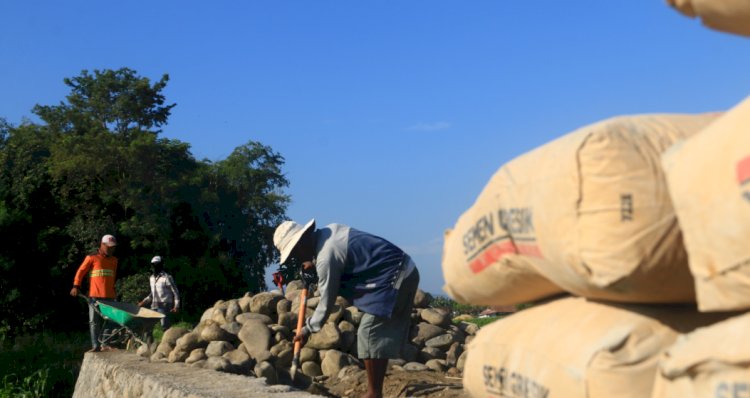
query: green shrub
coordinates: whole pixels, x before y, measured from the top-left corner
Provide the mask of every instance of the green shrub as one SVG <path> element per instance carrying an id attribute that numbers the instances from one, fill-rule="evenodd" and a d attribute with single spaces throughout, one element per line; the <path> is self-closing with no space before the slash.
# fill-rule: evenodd
<path id="1" fill-rule="evenodd" d="M 0 338 L 0 374 L 4 375 L 0 381 L 0 398 L 11 397 L 68 397 L 72 396 L 75 384 L 81 365 L 84 351 L 88 349 L 88 333 L 71 334 L 59 333 L 38 333 L 31 335 L 19 336 L 10 341 L 4 337 Z"/>
<path id="2" fill-rule="evenodd" d="M 119 297 L 119 301 L 135 304 L 144 298 L 150 293 L 149 274 L 142 272 L 119 279 L 116 283 L 116 289 Z"/>

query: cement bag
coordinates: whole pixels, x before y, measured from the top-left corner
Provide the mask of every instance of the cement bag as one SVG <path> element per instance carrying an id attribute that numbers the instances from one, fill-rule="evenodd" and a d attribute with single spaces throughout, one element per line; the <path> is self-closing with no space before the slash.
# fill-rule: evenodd
<path id="1" fill-rule="evenodd" d="M 750 331 L 750 314 L 744 314 L 707 327 L 701 328 L 689 334 L 680 337 L 661 357 L 652 398 L 700 398 L 704 397 L 729 398 L 750 397 L 750 344 L 748 344 L 748 331 Z"/>
<path id="2" fill-rule="evenodd" d="M 666 188 L 660 162 L 660 154 L 677 141 L 690 136 L 716 118 L 716 114 L 698 115 L 648 115 L 612 118 L 577 130 L 511 161 L 496 172 L 470 209 L 463 214 L 445 238 L 442 263 L 446 292 L 458 302 L 487 305 L 508 305 L 543 297 L 563 290 L 587 297 L 626 302 L 686 302 L 694 300 L 694 288 L 680 234 Z"/>
<path id="3" fill-rule="evenodd" d="M 663 305 L 603 304 L 580 298 L 567 297 L 527 309 L 483 327 L 469 344 L 463 379 L 464 389 L 473 397 L 616 398 L 641 398 L 650 396 L 657 370 L 659 355 L 674 342 L 680 332 L 686 332 L 719 319 L 719 314 L 701 314 L 691 305 Z"/>
<path id="4" fill-rule="evenodd" d="M 716 30 L 748 36 L 750 36 L 750 1 L 744 0 L 668 0 L 668 3 L 684 14 L 691 17 L 700 17 L 704 25 Z"/>
<path id="5" fill-rule="evenodd" d="M 750 308 L 750 97 L 693 138 L 665 153 L 663 161 L 670 193 L 683 234 L 686 248 L 689 255 L 691 271 L 695 279 L 698 306 L 701 311 L 716 311 L 746 309 Z"/>

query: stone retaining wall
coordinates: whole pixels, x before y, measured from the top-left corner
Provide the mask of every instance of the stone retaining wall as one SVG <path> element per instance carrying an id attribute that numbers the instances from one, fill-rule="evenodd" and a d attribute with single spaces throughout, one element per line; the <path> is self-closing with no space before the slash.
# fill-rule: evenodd
<path id="1" fill-rule="evenodd" d="M 211 398 L 268 397 L 281 398 L 314 397 L 314 395 L 283 385 L 267 385 L 264 379 L 231 374 L 193 367 L 181 363 L 169 364 L 152 363 L 146 358 L 140 357 L 131 352 L 119 351 L 91 353 L 85 354 L 81 370 L 75 388 L 73 398 L 133 397 L 176 398 Z"/>

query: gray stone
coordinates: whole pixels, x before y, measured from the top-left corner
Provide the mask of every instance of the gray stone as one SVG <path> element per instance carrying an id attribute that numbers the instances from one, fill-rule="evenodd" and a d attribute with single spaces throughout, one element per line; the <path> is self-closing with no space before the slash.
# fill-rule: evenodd
<path id="1" fill-rule="evenodd" d="M 479 326 L 473 323 L 469 322 L 460 322 L 458 325 L 459 328 L 467 334 L 470 335 L 476 335 L 480 328 Z"/>
<path id="2" fill-rule="evenodd" d="M 276 324 L 272 324 L 268 326 L 270 330 L 275 333 L 281 333 L 286 339 L 290 339 L 292 338 L 292 334 L 291 329 L 285 326 L 286 325 Z"/>
<path id="3" fill-rule="evenodd" d="M 238 334 L 242 326 L 241 324 L 235 321 L 233 321 L 221 326 L 221 328 L 235 336 Z"/>
<path id="4" fill-rule="evenodd" d="M 432 295 L 420 289 L 418 289 L 415 295 L 414 302 L 414 307 L 419 308 L 426 308 L 429 306 L 433 299 Z"/>
<path id="5" fill-rule="evenodd" d="M 203 348 L 197 348 L 190 352 L 190 353 L 188 357 L 185 361 L 186 364 L 191 364 L 197 362 L 201 360 L 205 360 L 207 357 L 205 353 L 205 349 Z"/>
<path id="6" fill-rule="evenodd" d="M 437 348 L 431 347 L 425 347 L 418 353 L 418 361 L 424 363 L 430 360 L 437 359 L 445 359 L 446 355 L 445 352 Z"/>
<path id="7" fill-rule="evenodd" d="M 318 362 L 319 362 L 320 358 L 317 350 L 306 347 L 302 347 L 300 351 L 300 362 L 303 363 L 311 361 Z"/>
<path id="8" fill-rule="evenodd" d="M 220 308 L 214 307 L 214 310 L 210 319 L 220 325 L 225 323 L 228 321 L 225 317 L 226 308 Z"/>
<path id="9" fill-rule="evenodd" d="M 272 293 L 266 292 L 256 294 L 252 299 L 251 304 L 251 312 L 255 313 L 259 313 L 267 315 L 273 319 L 277 318 L 276 307 L 278 302 L 283 299 L 283 297 Z"/>
<path id="10" fill-rule="evenodd" d="M 252 296 L 248 293 L 246 293 L 243 297 L 238 300 L 238 303 L 240 307 L 242 313 L 250 312 L 250 305 L 252 300 Z"/>
<path id="11" fill-rule="evenodd" d="M 443 327 L 447 327 L 451 322 L 450 314 L 444 310 L 431 308 L 424 308 L 420 313 L 421 318 L 425 321 L 431 324 Z"/>
<path id="12" fill-rule="evenodd" d="M 270 348 L 269 352 L 270 351 L 272 355 L 277 356 L 281 352 L 288 349 L 292 349 L 293 347 L 292 343 L 290 341 L 284 340 Z"/>
<path id="13" fill-rule="evenodd" d="M 410 362 L 403 366 L 404 371 L 424 371 L 429 369 L 428 367 L 421 363 L 417 362 Z"/>
<path id="14" fill-rule="evenodd" d="M 426 362 L 425 366 L 430 369 L 439 372 L 443 372 L 446 368 L 446 364 L 445 360 L 439 359 L 433 359 Z"/>
<path id="15" fill-rule="evenodd" d="M 290 343 L 288 346 L 283 346 L 283 348 L 278 351 L 274 356 L 274 366 L 282 368 L 289 368 L 291 365 L 293 357 L 293 348 Z M 281 345 L 282 343 L 278 344 Z"/>
<path id="16" fill-rule="evenodd" d="M 349 322 L 344 320 L 338 324 L 338 328 L 340 332 L 340 350 L 346 352 L 351 352 L 352 348 L 356 347 L 357 335 L 357 330 L 356 326 Z"/>
<path id="17" fill-rule="evenodd" d="M 282 325 L 288 328 L 290 332 L 296 328 L 297 314 L 292 312 L 287 312 L 279 314 L 278 319 L 278 324 Z"/>
<path id="18" fill-rule="evenodd" d="M 235 341 L 237 338 L 237 336 L 230 333 L 223 329 L 217 324 L 211 324 L 205 326 L 201 332 L 200 336 L 201 340 L 205 342 L 220 341 Z"/>
<path id="19" fill-rule="evenodd" d="M 157 350 L 149 359 L 152 362 L 156 362 L 165 361 L 166 363 L 168 353 L 166 354 L 162 352 Z"/>
<path id="20" fill-rule="evenodd" d="M 214 308 L 212 307 L 205 310 L 202 315 L 199 322 L 203 322 L 211 319 L 214 311 Z"/>
<path id="21" fill-rule="evenodd" d="M 205 351 L 206 356 L 210 357 L 217 356 L 222 356 L 227 352 L 235 350 L 235 347 L 227 341 L 220 341 L 216 340 L 218 341 L 213 341 L 209 343 Z"/>
<path id="22" fill-rule="evenodd" d="M 337 304 L 333 304 L 335 305 L 331 306 L 330 311 L 326 319 L 326 322 L 337 324 L 342 318 L 343 316 L 344 308 Z"/>
<path id="23" fill-rule="evenodd" d="M 189 364 L 191 367 L 200 368 L 202 369 L 206 367 L 207 361 L 208 360 L 204 359 Z"/>
<path id="24" fill-rule="evenodd" d="M 244 324 L 238 335 L 249 355 L 258 362 L 267 361 L 271 356 L 270 350 L 271 337 L 271 333 L 267 326 L 262 321 L 255 319 L 249 319 Z"/>
<path id="25" fill-rule="evenodd" d="M 301 366 L 302 373 L 310 377 L 314 377 L 318 376 L 323 375 L 320 365 L 315 362 L 309 361 L 307 362 L 303 362 Z"/>
<path id="26" fill-rule="evenodd" d="M 438 326 L 425 322 L 421 322 L 414 326 L 411 330 L 410 338 L 413 343 L 418 346 L 424 346 L 424 343 L 428 340 L 443 334 L 446 333 L 444 329 Z"/>
<path id="27" fill-rule="evenodd" d="M 177 341 L 175 348 L 180 349 L 184 351 L 190 352 L 194 349 L 204 347 L 206 346 L 206 342 L 201 339 L 200 335 L 195 332 L 190 332 L 180 337 Z"/>
<path id="28" fill-rule="evenodd" d="M 278 376 L 275 368 L 267 361 L 264 361 L 259 363 L 255 366 L 254 371 L 257 377 L 266 379 L 266 383 L 270 385 L 278 383 Z"/>
<path id="29" fill-rule="evenodd" d="M 320 301 L 320 297 L 309 297 L 306 302 L 306 307 L 307 305 L 308 310 L 316 308 Z"/>
<path id="30" fill-rule="evenodd" d="M 168 362 L 171 363 L 180 362 L 184 362 L 187 358 L 189 356 L 189 352 L 178 348 L 176 348 L 169 354 L 168 358 Z"/>
<path id="31" fill-rule="evenodd" d="M 353 324 L 358 326 L 361 321 L 363 314 L 358 308 L 353 306 L 350 306 L 345 308 L 343 315 L 343 319 Z"/>
<path id="32" fill-rule="evenodd" d="M 278 315 L 284 314 L 290 312 L 291 308 L 292 302 L 285 298 L 280 300 L 279 300 L 276 305 L 276 311 Z"/>
<path id="33" fill-rule="evenodd" d="M 398 359 L 389 359 L 388 362 L 388 367 L 397 366 L 402 366 L 406 364 L 408 362 L 405 360 L 400 358 Z"/>
<path id="34" fill-rule="evenodd" d="M 454 342 L 450 347 L 446 353 L 446 361 L 447 365 L 455 367 L 458 361 L 458 359 L 463 352 L 463 345 L 458 342 Z"/>
<path id="35" fill-rule="evenodd" d="M 337 350 L 329 350 L 326 354 L 321 364 L 321 368 L 324 375 L 331 376 L 337 375 L 341 368 L 350 364 L 347 354 Z"/>
<path id="36" fill-rule="evenodd" d="M 165 331 L 162 337 L 161 344 L 166 344 L 173 348 L 175 347 L 177 339 L 184 335 L 184 334 L 188 333 L 188 330 L 182 327 L 174 326 Z"/>
<path id="37" fill-rule="evenodd" d="M 151 353 L 148 345 L 147 344 L 143 344 L 138 347 L 138 348 L 136 352 L 137 355 L 143 357 L 147 358 L 150 357 Z"/>
<path id="38" fill-rule="evenodd" d="M 320 350 L 323 349 L 337 349 L 340 344 L 340 340 L 341 336 L 335 324 L 329 323 L 325 323 L 319 332 L 311 334 L 306 345 L 307 347 Z"/>
<path id="39" fill-rule="evenodd" d="M 457 361 L 456 367 L 459 371 L 463 372 L 464 371 L 465 363 L 467 358 L 468 350 L 462 353 L 459 357 Z"/>
<path id="40" fill-rule="evenodd" d="M 442 335 L 441 335 L 428 340 L 424 343 L 426 347 L 432 347 L 437 348 L 443 350 L 447 350 L 455 341 L 453 335 L 447 333 Z"/>
<path id="41" fill-rule="evenodd" d="M 245 351 L 241 349 L 235 349 L 237 350 L 229 351 L 222 356 L 229 361 L 233 373 L 248 375 L 252 370 L 255 363 Z"/>
<path id="42" fill-rule="evenodd" d="M 467 335 L 466 333 L 461 330 L 458 326 L 452 324 L 448 326 L 447 331 L 454 336 L 454 341 L 463 343 L 464 342 Z"/>
<path id="43" fill-rule="evenodd" d="M 211 369 L 217 371 L 226 372 L 231 369 L 231 363 L 225 358 L 218 356 L 209 356 L 206 364 L 206 368 Z"/>
<path id="44" fill-rule="evenodd" d="M 236 316 L 242 312 L 238 299 L 234 299 L 227 302 L 227 307 L 225 311 L 225 319 L 229 322 L 233 321 Z"/>
<path id="45" fill-rule="evenodd" d="M 268 325 L 273 323 L 273 319 L 269 316 L 264 314 L 248 312 L 249 313 L 242 313 L 235 317 L 235 319 L 238 323 L 243 324 L 250 319 L 254 319 L 262 321 L 264 324 Z"/>

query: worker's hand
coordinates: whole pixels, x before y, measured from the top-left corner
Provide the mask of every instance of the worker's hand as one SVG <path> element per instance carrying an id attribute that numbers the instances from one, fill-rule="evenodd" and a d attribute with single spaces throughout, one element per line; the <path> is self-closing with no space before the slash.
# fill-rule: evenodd
<path id="1" fill-rule="evenodd" d="M 144 301 L 139 301 L 137 305 L 137 306 L 142 307 L 143 307 L 144 303 Z"/>
<path id="2" fill-rule="evenodd" d="M 170 311 L 170 312 L 175 313 L 179 312 L 178 311 L 177 307 L 173 307 Z"/>
<path id="3" fill-rule="evenodd" d="M 78 289 L 79 288 L 73 287 L 70 292 L 70 295 L 74 297 L 78 297 L 77 296 L 79 292 Z"/>
<path id="4" fill-rule="evenodd" d="M 295 343 L 298 341 L 303 345 L 304 345 L 310 333 L 309 328 L 308 330 L 306 326 L 304 326 L 301 328 L 302 329 L 297 331 L 296 335 L 294 336 L 293 343 Z"/>
<path id="5" fill-rule="evenodd" d="M 293 344 L 299 341 L 301 345 L 305 345 L 306 339 L 307 339 L 307 335 L 305 334 L 297 334 L 294 336 L 293 343 Z"/>

